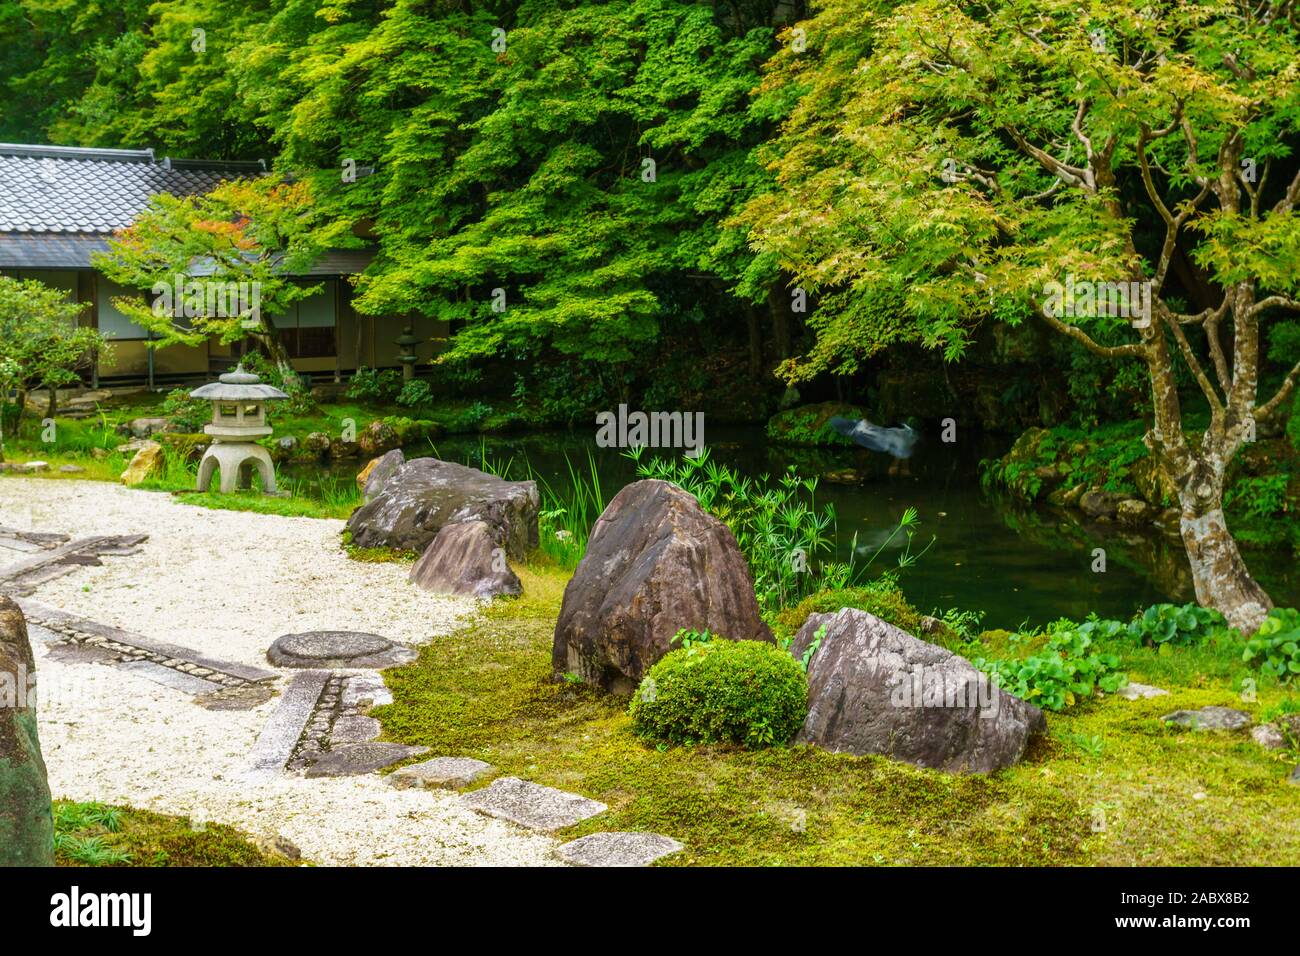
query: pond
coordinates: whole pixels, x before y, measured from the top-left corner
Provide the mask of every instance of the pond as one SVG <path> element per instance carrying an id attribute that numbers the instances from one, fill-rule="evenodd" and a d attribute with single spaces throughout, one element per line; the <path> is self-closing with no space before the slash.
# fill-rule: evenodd
<path id="1" fill-rule="evenodd" d="M 749 476 L 776 475 L 792 465 L 800 475 L 824 475 L 816 491 L 818 504 L 833 504 L 838 518 L 838 558 L 848 560 L 856 533 L 859 563 L 877 551 L 909 506 L 917 509 L 921 521 L 911 549 L 924 554 L 900 575 L 901 586 L 912 603 L 925 612 L 947 608 L 984 610 L 984 627 L 1015 627 L 1042 624 L 1062 616 L 1080 619 L 1093 610 L 1106 617 L 1127 618 L 1135 610 L 1160 601 L 1186 601 L 1195 599 L 1181 542 L 1156 533 L 1135 533 L 1112 526 L 1089 525 L 1046 508 L 1031 509 L 982 491 L 978 477 L 979 460 L 1005 453 L 1011 439 L 985 435 L 947 445 L 934 439 L 919 444 L 907 475 L 888 475 L 889 458 L 867 450 L 802 450 L 769 442 L 761 427 L 712 428 L 706 434 L 711 456 Z M 480 466 L 484 455 L 496 464 L 512 461 L 517 477 L 527 468 L 560 492 L 570 483 L 570 463 L 586 472 L 589 452 L 595 459 L 606 501 L 636 477 L 634 464 L 616 449 L 597 448 L 592 431 L 447 437 L 407 452 Z M 1300 607 L 1300 575 L 1288 553 L 1249 552 L 1245 558 L 1276 602 Z M 895 567 L 903 542 L 901 535 L 876 557 L 872 572 Z M 301 478 L 322 474 L 317 468 L 285 467 L 285 475 Z M 351 478 L 359 466 L 354 460 L 333 467 L 339 478 Z M 1093 550 L 1106 550 L 1106 572 L 1095 574 Z"/>

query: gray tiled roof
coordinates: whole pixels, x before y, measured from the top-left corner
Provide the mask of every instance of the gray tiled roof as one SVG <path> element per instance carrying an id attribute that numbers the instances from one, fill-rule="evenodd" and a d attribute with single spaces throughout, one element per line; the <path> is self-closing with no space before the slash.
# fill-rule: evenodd
<path id="1" fill-rule="evenodd" d="M 224 180 L 263 174 L 264 163 L 156 159 L 152 150 L 110 150 L 0 144 L 0 269 L 89 269 L 91 252 L 107 250 L 106 238 L 115 230 L 129 226 L 153 194 L 166 192 L 177 196 L 207 192 Z M 329 251 L 305 273 L 314 276 L 357 274 L 365 270 L 374 255 L 373 249 L 350 249 Z"/>
<path id="2" fill-rule="evenodd" d="M 187 195 L 209 191 L 223 180 L 262 173 L 262 164 L 156 160 L 151 151 L 93 150 L 0 144 L 0 233 L 106 234 L 129 225 L 154 193 Z"/>

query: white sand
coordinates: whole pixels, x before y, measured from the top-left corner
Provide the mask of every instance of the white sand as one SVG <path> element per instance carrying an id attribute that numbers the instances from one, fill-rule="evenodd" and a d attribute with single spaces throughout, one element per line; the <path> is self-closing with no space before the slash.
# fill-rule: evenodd
<path id="1" fill-rule="evenodd" d="M 430 595 L 406 584 L 407 566 L 351 562 L 339 547 L 340 521 L 209 510 L 178 503 L 167 494 L 134 490 L 100 482 L 8 477 L 0 480 L 0 525 L 73 535 L 146 533 L 151 536 L 135 556 L 104 556 L 102 567 L 83 567 L 36 588 L 33 600 L 222 659 L 269 667 L 264 650 L 280 634 L 313 629 L 360 629 L 416 645 L 446 634 L 475 609 L 472 601 Z M 312 780 L 294 776 L 253 784 L 241 777 L 248 753 L 280 698 L 247 712 L 205 711 L 188 695 L 111 666 L 48 660 L 45 642 L 34 642 L 41 682 L 40 734 L 54 796 L 124 804 L 235 825 L 259 838 L 284 837 L 300 847 L 305 858 L 324 864 L 465 865 L 551 864 L 555 842 L 461 808 L 453 793 L 391 789 L 378 775 Z M 23 556 L 0 552 L 0 563 Z"/>

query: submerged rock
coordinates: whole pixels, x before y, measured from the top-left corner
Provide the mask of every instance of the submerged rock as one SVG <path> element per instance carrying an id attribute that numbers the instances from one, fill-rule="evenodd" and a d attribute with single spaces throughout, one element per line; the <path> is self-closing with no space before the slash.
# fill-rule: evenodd
<path id="1" fill-rule="evenodd" d="M 491 528 L 494 541 L 512 558 L 521 559 L 538 543 L 538 512 L 540 500 L 534 481 L 513 482 L 461 465 L 432 458 L 417 458 L 398 465 L 382 483 L 373 499 L 355 510 L 346 525 L 357 546 L 424 551 L 446 524 L 480 520 Z M 367 483 L 368 496 L 376 476 L 373 472 Z"/>
<path id="2" fill-rule="evenodd" d="M 35 666 L 23 613 L 11 598 L 0 594 L 0 866 L 50 866 L 54 864 L 51 800 L 46 769 L 40 749 L 37 727 L 36 702 L 33 695 Z"/>
<path id="3" fill-rule="evenodd" d="M 554 637 L 552 661 L 555 676 L 576 672 L 584 681 L 617 693 L 630 694 L 651 666 L 669 651 L 671 638 L 682 628 L 705 629 L 727 639 L 773 641 L 771 631 L 761 619 L 748 566 L 727 526 L 703 510 L 693 495 L 666 481 L 642 480 L 627 486 L 611 501 L 593 527 L 586 552 L 566 589 Z"/>
<path id="4" fill-rule="evenodd" d="M 1046 721 L 1042 710 L 997 688 L 988 677 L 959 655 L 915 637 L 862 610 L 847 608 L 832 614 L 813 614 L 794 638 L 791 650 L 797 660 L 815 646 L 808 665 L 809 714 L 796 740 L 837 752 L 885 755 L 923 767 L 955 772 L 988 772 L 1019 762 L 1031 738 L 1046 731 Z"/>

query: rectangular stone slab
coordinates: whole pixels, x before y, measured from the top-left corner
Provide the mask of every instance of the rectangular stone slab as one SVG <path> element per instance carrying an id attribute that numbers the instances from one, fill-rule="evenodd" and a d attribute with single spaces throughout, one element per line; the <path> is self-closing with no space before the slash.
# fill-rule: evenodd
<path id="1" fill-rule="evenodd" d="M 194 695 L 222 690 L 224 686 L 187 673 L 160 665 L 150 661 L 139 660 L 117 664 L 120 669 L 136 673 L 162 685 Z"/>
<path id="2" fill-rule="evenodd" d="M 107 625 L 21 597 L 18 601 L 24 615 L 57 624 L 63 624 L 80 632 L 93 635 L 122 644 L 126 644 L 168 659 L 178 660 L 251 682 L 270 681 L 279 676 L 272 671 L 236 662 L 217 660 L 190 648 L 150 639 L 138 634 Z"/>
<path id="3" fill-rule="evenodd" d="M 548 832 L 565 828 L 601 813 L 609 808 L 604 804 L 578 795 L 528 782 L 516 777 L 504 777 L 494 781 L 487 787 L 461 796 L 462 804 L 477 812 L 502 819 L 533 830 Z"/>
<path id="4" fill-rule="evenodd" d="M 268 721 L 250 752 L 247 776 L 254 779 L 263 779 L 281 774 L 290 759 L 307 723 L 311 718 L 321 694 L 331 675 L 327 670 L 305 670 L 296 673 L 283 694 L 279 705 Z"/>

